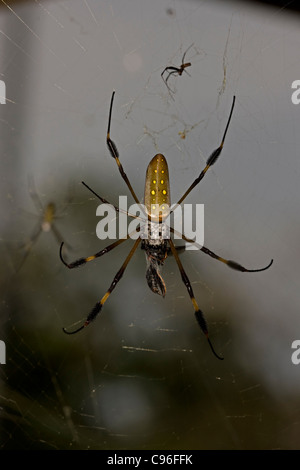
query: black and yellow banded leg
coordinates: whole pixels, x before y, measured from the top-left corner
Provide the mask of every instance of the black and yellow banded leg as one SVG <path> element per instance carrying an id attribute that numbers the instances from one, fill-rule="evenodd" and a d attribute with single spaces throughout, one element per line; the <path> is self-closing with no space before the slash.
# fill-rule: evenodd
<path id="1" fill-rule="evenodd" d="M 213 252 L 207 248 L 203 246 L 201 249 L 201 251 L 215 259 L 222 262 L 232 269 L 242 272 L 259 272 L 267 270 L 273 263 L 273 258 L 268 265 L 262 268 L 256 269 L 248 269 L 244 267 L 238 263 L 232 260 L 228 260 L 221 257 L 217 255 Z"/>
<path id="2" fill-rule="evenodd" d="M 186 237 L 185 235 L 181 234 L 172 228 L 171 227 L 171 232 L 181 236 L 183 240 L 188 241 L 186 242 L 192 243 L 201 250 L 201 251 L 215 259 L 225 264 L 232 269 L 242 272 L 259 272 L 267 270 L 273 263 L 273 259 L 271 259 L 270 263 L 266 266 L 262 268 L 256 269 L 248 269 L 244 267 L 238 263 L 232 260 L 228 260 L 219 256 L 206 247 L 200 245 L 196 242 L 193 240 Z"/>
<path id="3" fill-rule="evenodd" d="M 234 107 L 235 101 L 235 97 L 234 95 L 232 105 L 230 113 L 225 130 L 220 146 L 216 149 L 215 149 L 207 160 L 205 168 L 202 170 L 200 174 L 194 181 L 177 203 L 177 205 L 181 204 L 183 201 L 187 196 L 199 183 L 203 178 L 210 167 L 216 162 L 222 151 L 224 144 L 226 136 L 231 119 Z"/>
<path id="4" fill-rule="evenodd" d="M 200 310 L 196 300 L 194 296 L 193 290 L 190 282 L 187 276 L 180 260 L 172 239 L 169 239 L 170 248 L 178 266 L 179 270 L 181 274 L 182 280 L 186 287 L 194 307 L 195 313 L 196 318 L 198 323 L 206 337 L 211 349 L 213 353 L 218 359 L 223 360 L 223 357 L 220 357 L 215 351 L 209 337 L 207 324 L 202 311 Z"/>
<path id="5" fill-rule="evenodd" d="M 109 149 L 111 155 L 115 160 L 118 166 L 121 175 L 132 195 L 137 204 L 141 204 L 140 203 L 131 185 L 127 176 L 119 159 L 119 153 L 117 149 L 116 144 L 111 140 L 110 135 L 110 130 L 112 111 L 113 103 L 115 92 L 115 90 L 112 94 L 110 106 L 109 117 L 107 133 L 107 145 Z"/>
<path id="6" fill-rule="evenodd" d="M 92 310 L 89 314 L 86 320 L 82 326 L 77 329 L 73 331 L 67 331 L 64 327 L 63 330 L 66 334 L 74 334 L 80 331 L 86 327 L 97 317 L 101 310 L 104 304 L 122 277 L 127 266 L 129 262 L 137 248 L 141 240 L 140 236 L 135 242 L 132 248 L 121 267 L 115 276 L 109 288 L 105 294 L 99 302 L 97 302 Z"/>
<path id="7" fill-rule="evenodd" d="M 129 238 L 131 234 L 128 234 L 125 239 L 120 239 L 104 248 L 95 254 L 85 258 L 80 258 L 71 263 L 67 263 L 64 259 L 62 255 L 62 251 L 64 243 L 64 242 L 61 243 L 60 250 L 60 258 L 64 265 L 68 267 L 70 269 L 76 268 L 89 262 L 107 253 L 113 249 L 117 246 L 129 239 Z"/>

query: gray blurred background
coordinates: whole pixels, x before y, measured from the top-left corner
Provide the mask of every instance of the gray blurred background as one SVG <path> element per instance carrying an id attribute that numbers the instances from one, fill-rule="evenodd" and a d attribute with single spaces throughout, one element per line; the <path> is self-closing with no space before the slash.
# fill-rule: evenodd
<path id="1" fill-rule="evenodd" d="M 292 103 L 292 81 L 300 79 L 299 53 L 300 38 L 298 13 L 275 7 L 239 2 L 210 2 L 163 0 L 62 1 L 2 2 L 0 12 L 0 79 L 6 83 L 6 104 L 1 106 L 1 188 L 0 211 L 1 243 L 1 300 L 0 339 L 6 343 L 6 365 L 0 365 L 1 449 L 300 449 L 300 366 L 292 364 L 292 342 L 300 338 L 299 299 L 299 183 L 300 106 Z M 206 316 L 215 349 L 226 358 L 221 363 L 213 355 L 195 321 L 194 311 L 173 258 L 167 259 L 163 273 L 167 288 L 166 299 L 154 295 L 146 285 L 144 253 L 138 250 L 97 320 L 77 336 L 65 336 L 61 328 L 78 326 L 105 292 L 133 244 L 131 240 L 99 259 L 75 270 L 68 270 L 59 260 L 59 244 L 52 232 L 42 232 L 34 245 L 28 242 L 41 224 L 42 211 L 36 208 L 30 196 L 30 181 L 34 183 L 43 207 L 53 201 L 57 207 L 56 228 L 71 247 L 66 253 L 68 260 L 91 255 L 111 242 L 98 240 L 95 233 L 97 200 L 81 185 L 82 180 L 115 205 L 120 195 L 130 195 L 105 144 L 110 96 L 116 90 L 111 133 L 120 153 L 120 158 L 138 196 L 142 199 L 147 164 L 156 152 L 164 153 L 169 163 L 172 202 L 177 201 L 204 166 L 206 158 L 221 141 L 234 94 L 237 102 L 221 158 L 185 202 L 205 204 L 205 245 L 223 257 L 236 260 L 250 269 L 261 268 L 274 258 L 273 267 L 262 273 L 239 273 L 197 251 L 180 255 L 198 302 Z M 186 60 L 192 64 L 183 75 L 169 78 L 170 93 L 160 75 L 166 66 L 179 66 L 189 45 Z"/>

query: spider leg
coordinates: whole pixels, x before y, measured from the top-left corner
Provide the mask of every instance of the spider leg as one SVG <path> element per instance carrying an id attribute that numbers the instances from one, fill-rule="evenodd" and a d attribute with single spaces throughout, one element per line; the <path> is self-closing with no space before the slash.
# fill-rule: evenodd
<path id="1" fill-rule="evenodd" d="M 112 157 L 114 158 L 118 166 L 121 175 L 132 195 L 135 201 L 139 204 L 139 201 L 124 170 L 122 165 L 119 159 L 119 153 L 117 149 L 116 144 L 111 140 L 110 135 L 110 130 L 112 111 L 113 103 L 115 92 L 116 91 L 113 91 L 111 99 L 109 114 L 108 128 L 107 131 L 107 137 L 106 139 L 108 148 Z"/>
<path id="2" fill-rule="evenodd" d="M 178 74 L 180 73 L 180 69 L 178 68 L 172 67 L 173 70 L 170 72 L 169 73 L 165 81 L 166 85 L 167 83 L 168 79 L 169 81 L 170 76 L 177 73 Z M 171 67 L 168 68 L 171 69 Z"/>
<path id="3" fill-rule="evenodd" d="M 207 324 L 202 311 L 200 310 L 198 305 L 195 299 L 192 287 L 190 282 L 187 276 L 180 260 L 178 254 L 171 238 L 168 241 L 170 245 L 171 250 L 180 271 L 182 280 L 186 287 L 189 295 L 194 307 L 196 319 L 208 342 L 211 349 L 213 353 L 218 359 L 223 360 L 224 358 L 218 355 L 215 351 L 209 337 L 208 332 Z"/>
<path id="4" fill-rule="evenodd" d="M 180 72 L 180 68 L 175 67 L 171 66 L 167 66 L 161 74 L 161 76 L 169 91 L 173 93 L 175 92 L 169 87 L 168 83 L 167 83 L 171 75 L 176 74 L 176 73 L 179 74 Z M 165 72 L 168 72 L 168 75 L 165 79 L 163 76 Z M 171 70 L 171 72 L 168 71 Z"/>
<path id="5" fill-rule="evenodd" d="M 207 254 L 213 258 L 224 263 L 229 267 L 235 270 L 243 272 L 261 272 L 267 270 L 273 263 L 273 259 L 271 259 L 270 263 L 266 266 L 262 268 L 256 269 L 248 269 L 244 267 L 238 263 L 232 260 L 228 260 L 221 257 L 217 255 L 213 252 L 207 248 L 203 246 L 200 250 Z"/>
<path id="6" fill-rule="evenodd" d="M 273 263 L 273 262 L 272 258 L 269 264 L 263 268 L 257 269 L 248 269 L 243 266 L 235 261 L 230 260 L 222 258 L 214 253 L 214 252 L 203 246 L 204 247 L 200 248 L 203 253 L 212 257 L 223 263 L 227 264 L 228 267 L 237 271 L 240 271 L 244 273 L 257 273 L 262 271 L 266 271 Z"/>
<path id="7" fill-rule="evenodd" d="M 53 234 L 59 245 L 62 243 L 63 238 L 59 231 L 55 225 L 56 224 L 52 223 L 51 228 L 51 230 Z M 67 243 L 65 243 L 65 247 L 66 246 L 68 250 L 72 250 L 72 246 Z"/>
<path id="8" fill-rule="evenodd" d="M 125 210 L 123 210 L 112 204 L 106 200 L 106 199 L 99 195 L 91 188 L 84 182 L 82 180 L 82 184 L 99 199 L 102 203 L 107 204 L 113 206 L 116 211 L 120 213 L 123 213 L 132 218 L 138 219 L 144 221 L 146 220 L 143 218 L 129 213 Z M 141 205 L 140 207 L 142 207 Z M 140 206 L 140 203 L 139 204 Z"/>
<path id="9" fill-rule="evenodd" d="M 28 188 L 29 194 L 38 211 L 44 211 L 44 208 L 42 203 L 39 197 L 35 187 L 34 179 L 32 175 L 28 176 Z"/>
<path id="10" fill-rule="evenodd" d="M 198 243 L 193 240 L 188 238 L 183 234 L 181 234 L 175 230 L 171 227 L 171 232 L 181 236 L 183 240 L 184 240 L 190 243 L 195 243 L 193 244 L 201 250 L 201 251 L 215 259 L 222 262 L 232 269 L 242 272 L 261 272 L 267 270 L 273 263 L 273 258 L 268 265 L 262 268 L 258 269 L 248 269 L 244 267 L 238 263 L 232 260 L 228 260 L 219 256 L 206 247 L 204 246 L 199 245 Z"/>
<path id="11" fill-rule="evenodd" d="M 186 54 L 191 48 L 194 44 L 193 42 L 187 49 L 184 53 L 182 59 L 182 64 L 184 64 L 184 62 Z"/>
<path id="12" fill-rule="evenodd" d="M 20 272 L 19 271 L 27 258 L 29 254 L 32 249 L 33 245 L 35 244 L 39 237 L 42 231 L 42 227 L 40 224 L 37 229 L 31 237 L 28 243 L 26 243 L 22 246 L 25 250 L 25 253 L 18 267 L 17 269 L 16 267 L 16 272 Z"/>
<path id="13" fill-rule="evenodd" d="M 179 200 L 177 203 L 177 205 L 181 204 L 183 201 L 192 190 L 196 186 L 198 185 L 205 175 L 208 169 L 216 162 L 222 151 L 224 144 L 226 136 L 231 119 L 234 107 L 235 101 L 235 97 L 234 95 L 230 113 L 225 130 L 220 146 L 212 152 L 212 153 L 207 160 L 205 168 L 202 170 L 200 174 L 194 181 Z"/>
<path id="14" fill-rule="evenodd" d="M 72 269 L 78 267 L 87 263 L 88 262 L 92 261 L 97 258 L 100 257 L 105 254 L 112 250 L 117 246 L 129 239 L 130 235 L 129 233 L 126 238 L 117 240 L 117 241 L 107 246 L 95 254 L 85 258 L 80 258 L 71 263 L 67 263 L 64 259 L 62 255 L 62 251 L 64 243 L 64 242 L 61 243 L 60 248 L 60 258 L 64 265 L 70 269 Z"/>
<path id="15" fill-rule="evenodd" d="M 77 329 L 73 331 L 69 331 L 64 328 L 63 327 L 63 331 L 67 334 L 74 334 L 80 331 L 86 327 L 97 317 L 101 310 L 104 304 L 116 286 L 122 277 L 127 266 L 129 262 L 137 248 L 141 240 L 140 236 L 135 242 L 132 248 L 121 267 L 115 276 L 109 288 L 100 301 L 96 303 L 83 325 Z"/>
<path id="16" fill-rule="evenodd" d="M 33 188 L 29 189 L 29 194 L 32 200 L 36 207 L 36 208 L 39 212 L 43 212 L 44 210 L 44 208 L 40 199 L 38 196 L 38 194 L 31 189 Z"/>
<path id="17" fill-rule="evenodd" d="M 180 70 L 180 68 L 173 66 L 169 66 L 164 69 L 165 70 L 161 73 L 162 79 L 164 74 L 164 73 L 168 71 L 169 72 L 169 75 L 177 72 L 177 74 Z M 170 69 L 171 71 L 170 73 L 169 71 Z"/>

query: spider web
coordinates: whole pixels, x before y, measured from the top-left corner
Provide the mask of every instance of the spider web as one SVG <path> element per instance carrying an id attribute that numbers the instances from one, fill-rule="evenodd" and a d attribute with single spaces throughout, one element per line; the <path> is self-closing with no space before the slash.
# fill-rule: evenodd
<path id="1" fill-rule="evenodd" d="M 300 339 L 298 280 L 299 198 L 299 108 L 291 102 L 291 83 L 298 78 L 299 18 L 282 8 L 253 8 L 246 4 L 165 0 L 128 2 L 84 0 L 62 1 L 2 2 L 0 13 L 1 55 L 1 78 L 6 84 L 6 104 L 1 106 L 2 157 L 1 238 L 1 321 L 0 338 L 6 345 L 6 364 L 0 364 L 1 449 L 248 449 L 299 448 L 299 367 L 291 362 L 293 340 Z M 40 235 L 18 273 L 14 271 L 23 253 L 24 245 L 43 216 L 34 206 L 28 190 L 28 175 L 32 175 L 43 206 L 55 201 L 59 216 L 55 222 L 70 249 L 67 254 L 69 260 L 93 254 L 109 243 L 95 238 L 97 200 L 80 183 L 84 181 L 113 204 L 117 204 L 119 195 L 130 195 L 105 144 L 109 102 L 113 88 L 116 92 L 111 134 L 118 147 L 121 161 L 138 196 L 142 199 L 146 166 L 156 152 L 164 153 L 169 163 L 172 201 L 177 201 L 205 165 L 206 158 L 220 143 L 234 94 L 236 105 L 221 158 L 189 196 L 187 203 L 205 203 L 205 245 L 220 255 L 237 261 L 250 269 L 261 268 L 274 258 L 271 270 L 256 274 L 238 273 L 198 252 L 190 252 L 180 255 L 197 300 L 206 317 L 215 349 L 224 355 L 225 361 L 216 361 L 195 321 L 193 308 L 173 258 L 167 260 L 163 272 L 168 291 L 165 300 L 152 294 L 145 283 L 145 255 L 138 250 L 98 319 L 83 332 L 70 338 L 62 333 L 62 328 L 83 322 L 93 305 L 102 297 L 133 244 L 130 240 L 104 257 L 75 270 L 66 270 L 58 256 L 59 246 L 51 231 Z M 166 66 L 180 67 L 183 54 L 189 48 L 185 60 L 193 64 L 180 76 L 170 76 L 168 89 L 160 76 Z"/>

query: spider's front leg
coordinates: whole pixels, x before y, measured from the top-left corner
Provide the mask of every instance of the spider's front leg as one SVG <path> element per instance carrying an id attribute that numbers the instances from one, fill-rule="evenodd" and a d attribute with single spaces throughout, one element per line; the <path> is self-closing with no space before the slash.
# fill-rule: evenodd
<path id="1" fill-rule="evenodd" d="M 132 195 L 137 204 L 141 204 L 140 203 L 135 193 L 127 176 L 119 159 L 119 153 L 116 144 L 111 140 L 110 135 L 110 131 L 112 112 L 115 91 L 113 91 L 111 99 L 109 114 L 108 126 L 107 133 L 107 137 L 106 139 L 108 148 L 112 157 L 114 158 L 118 166 L 119 171 L 121 175 Z"/>

